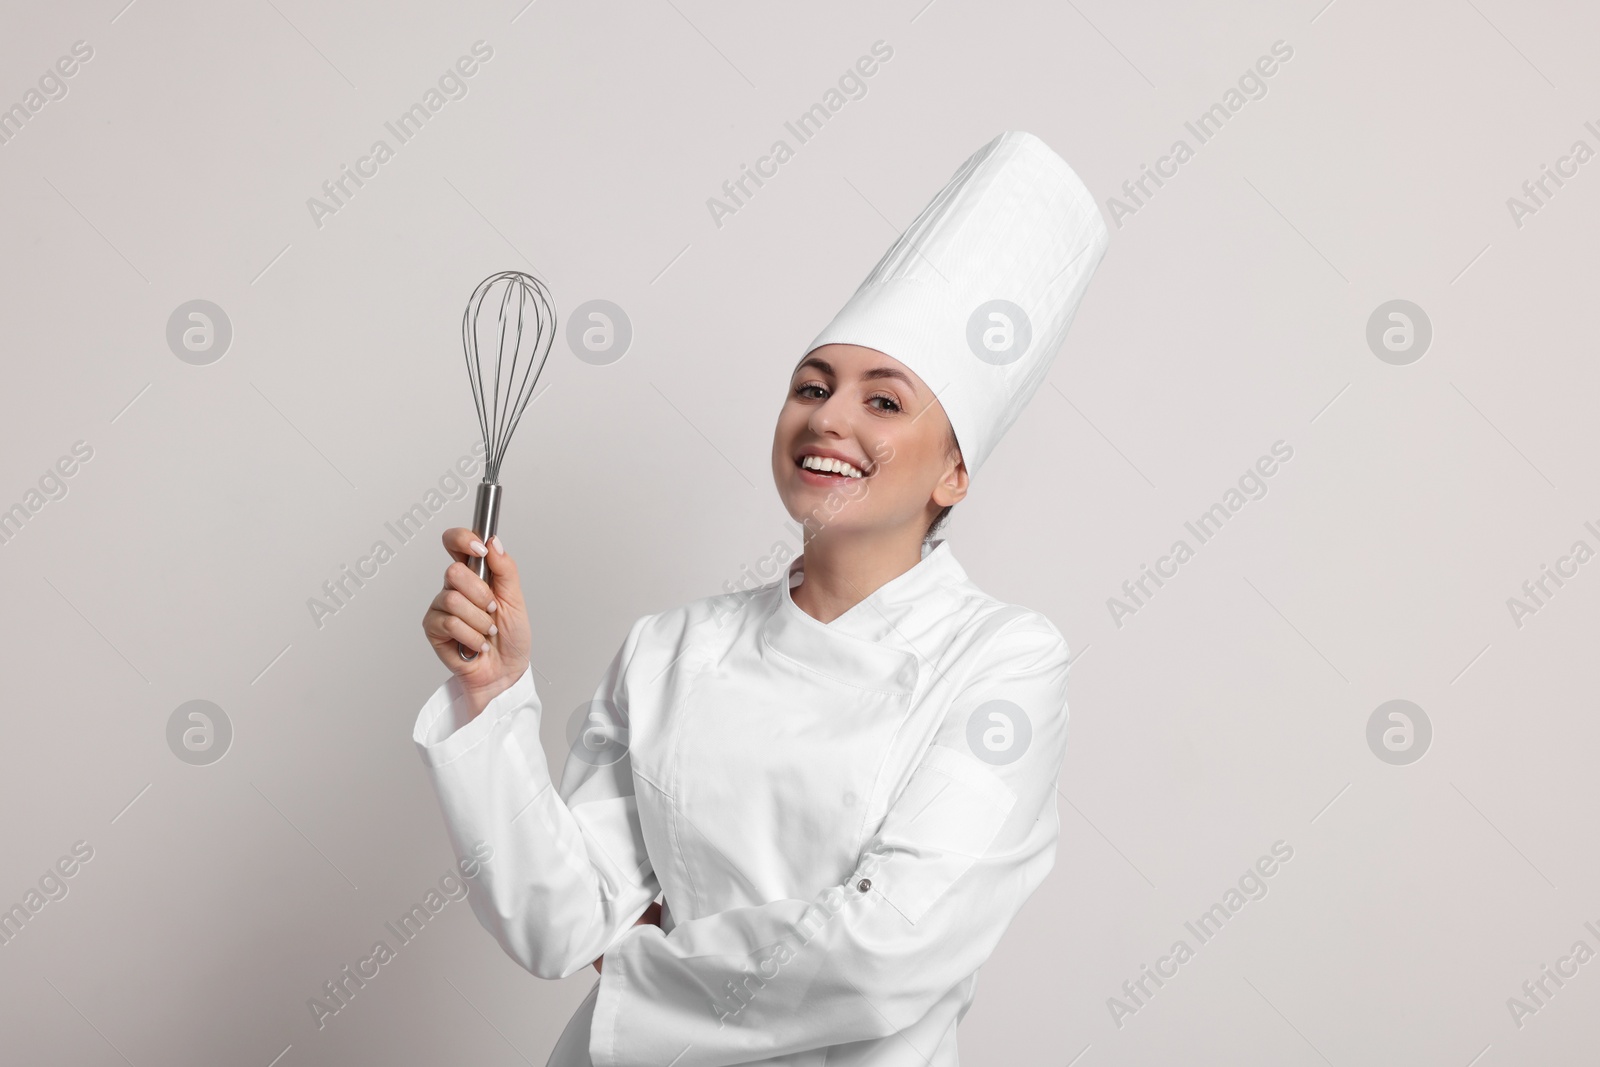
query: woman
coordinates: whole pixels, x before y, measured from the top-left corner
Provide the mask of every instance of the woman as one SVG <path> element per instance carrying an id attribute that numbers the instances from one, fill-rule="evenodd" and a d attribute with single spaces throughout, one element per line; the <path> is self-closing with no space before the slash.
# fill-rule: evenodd
<path id="1" fill-rule="evenodd" d="M 528 620 L 512 556 L 459 527 L 443 537 L 454 561 L 423 622 L 429 641 L 453 675 L 423 706 L 413 731 L 458 854 L 477 871 L 469 898 L 479 919 L 517 962 L 541 978 L 567 977 L 593 962 L 601 977 L 557 1044 L 551 1065 L 955 1065 L 955 1026 L 972 1002 L 977 970 L 1053 863 L 1059 830 L 1054 791 L 1065 747 L 1067 645 L 1044 615 L 997 601 L 975 588 L 944 541 L 929 538 L 1044 378 L 1109 239 L 1092 197 L 1070 168 L 1035 136 L 1012 131 L 978 150 L 900 238 L 794 369 L 773 438 L 772 473 L 786 510 L 807 532 L 787 577 L 754 590 L 714 596 L 636 620 L 596 690 L 592 728 L 568 755 L 559 791 L 549 777 L 531 668 Z M 486 555 L 492 582 L 481 581 L 462 561 Z M 482 652 L 463 661 L 457 641 Z"/>

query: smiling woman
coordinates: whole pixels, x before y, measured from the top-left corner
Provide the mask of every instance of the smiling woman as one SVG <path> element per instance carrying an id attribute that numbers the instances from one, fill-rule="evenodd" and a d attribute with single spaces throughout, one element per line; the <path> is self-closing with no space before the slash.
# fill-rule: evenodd
<path id="1" fill-rule="evenodd" d="M 1066 740 L 1068 645 L 1047 617 L 985 595 L 931 530 L 966 493 L 971 479 L 1042 382 L 1108 242 L 1106 227 L 1078 176 L 1036 136 L 1009 132 L 967 159 L 796 364 L 776 419 L 770 466 L 783 507 L 804 527 L 803 552 L 773 581 L 635 619 L 593 695 L 616 713 L 618 758 L 596 761 L 570 751 L 557 789 L 540 739 L 541 700 L 532 678 L 529 619 L 516 564 L 495 537 L 486 545 L 464 528 L 444 534 L 452 561 L 422 623 L 429 643 L 453 673 L 417 714 L 412 737 L 434 784 L 453 843 L 492 841 L 497 852 L 471 902 L 479 921 L 520 965 L 541 978 L 565 978 L 592 964 L 601 975 L 551 1053 L 550 1067 L 858 1064 L 955 1067 L 957 1024 L 972 1005 L 977 971 L 1053 865 L 1059 830 L 1055 799 Z M 1004 356 L 970 347 L 999 306 L 1021 341 Z M 457 642 L 484 649 L 473 661 L 455 655 Z M 487 582 L 467 562 L 486 562 Z"/>
<path id="2" fill-rule="evenodd" d="M 839 544 L 855 558 L 879 557 L 885 580 L 913 565 L 935 522 L 966 494 L 969 478 L 951 422 L 930 388 L 905 364 L 879 351 L 853 344 L 834 343 L 816 347 L 802 359 L 793 374 L 789 394 L 776 422 L 772 460 L 775 483 L 789 514 L 812 532 L 807 551 L 815 562 Z M 797 593 L 797 601 L 827 622 L 861 597 L 844 593 L 833 611 L 811 601 L 825 583 L 816 582 Z"/>

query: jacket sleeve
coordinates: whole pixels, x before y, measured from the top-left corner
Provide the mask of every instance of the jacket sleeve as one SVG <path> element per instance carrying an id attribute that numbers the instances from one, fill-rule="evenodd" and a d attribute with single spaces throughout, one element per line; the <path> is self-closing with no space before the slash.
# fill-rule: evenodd
<path id="1" fill-rule="evenodd" d="M 678 922 L 669 934 L 651 925 L 630 929 L 606 952 L 591 1031 L 590 1054 L 594 1067 L 719 1067 L 902 1033 L 971 976 L 990 955 L 1013 918 L 1053 866 L 1059 831 L 1055 792 L 1065 747 L 1068 649 L 1057 631 L 1041 616 L 1031 613 L 999 632 L 957 694 L 923 757 L 864 849 L 851 876 L 810 900 L 786 899 Z"/>
<path id="2" fill-rule="evenodd" d="M 541 978 L 565 978 L 597 959 L 638 917 L 660 891 L 640 831 L 626 741 L 626 668 L 649 616 L 636 621 L 598 686 L 579 735 L 567 754 L 560 791 L 553 784 L 540 738 L 541 706 L 530 669 L 468 723 L 460 684 L 453 676 L 432 695 L 417 716 L 413 738 L 435 789 L 453 847 L 468 878 L 469 901 L 480 922 L 519 964 Z"/>

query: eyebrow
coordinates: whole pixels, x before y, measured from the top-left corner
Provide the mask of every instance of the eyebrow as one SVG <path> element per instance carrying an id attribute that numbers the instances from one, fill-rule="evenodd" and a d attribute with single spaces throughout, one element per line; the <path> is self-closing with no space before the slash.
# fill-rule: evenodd
<path id="1" fill-rule="evenodd" d="M 917 392 L 915 383 L 902 371 L 889 367 L 874 367 L 864 372 L 862 377 L 869 380 L 891 378 L 901 380 L 914 394 Z M 807 357 L 796 367 L 795 374 L 807 367 L 814 367 L 826 375 L 837 377 L 836 369 L 825 360 L 817 357 Z"/>

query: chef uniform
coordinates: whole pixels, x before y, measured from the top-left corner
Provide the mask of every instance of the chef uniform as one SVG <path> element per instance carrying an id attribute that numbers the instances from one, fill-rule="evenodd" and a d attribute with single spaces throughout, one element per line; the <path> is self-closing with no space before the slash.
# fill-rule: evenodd
<path id="1" fill-rule="evenodd" d="M 955 1067 L 957 1024 L 972 1002 L 978 969 L 1053 864 L 1059 831 L 1055 788 L 1065 748 L 1068 646 L 1044 615 L 991 598 L 973 584 L 944 541 L 935 541 L 916 564 L 825 625 L 795 605 L 790 587 L 804 581 L 803 556 L 779 579 L 758 589 L 715 596 L 635 620 L 597 688 L 587 728 L 569 750 L 558 789 L 540 741 L 541 703 L 529 670 L 469 722 L 458 680 L 447 680 L 419 712 L 413 733 L 468 879 L 472 910 L 516 962 L 541 978 L 569 977 L 603 955 L 603 973 L 554 1048 L 551 1067 L 708 1067 L 745 1063 L 797 1067 Z M 1043 380 L 1109 239 L 1093 197 L 1065 162 L 1035 136 L 1008 131 L 970 156 L 812 344 L 851 343 L 883 351 L 910 367 L 939 395 L 973 474 Z M 656 897 L 664 896 L 661 926 L 634 923 Z"/>

